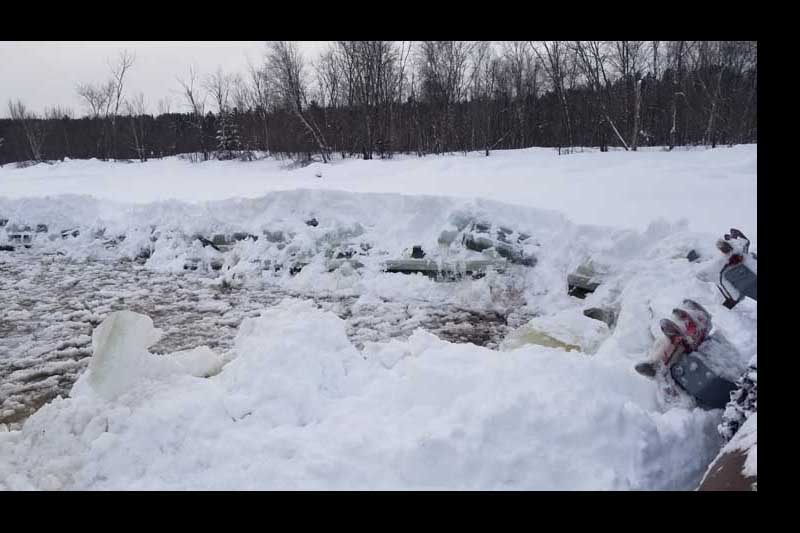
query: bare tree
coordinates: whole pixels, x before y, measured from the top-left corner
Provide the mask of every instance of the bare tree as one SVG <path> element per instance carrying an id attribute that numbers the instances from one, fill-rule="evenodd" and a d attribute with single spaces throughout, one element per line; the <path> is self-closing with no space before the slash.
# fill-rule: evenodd
<path id="1" fill-rule="evenodd" d="M 146 136 L 147 132 L 146 128 L 147 108 L 143 92 L 137 95 L 137 96 L 125 102 L 125 107 L 127 111 L 133 142 L 133 146 L 140 161 L 147 162 Z"/>
<path id="2" fill-rule="evenodd" d="M 362 126 L 361 149 L 364 159 L 371 159 L 376 146 L 380 156 L 384 153 L 384 140 L 391 138 L 391 109 L 400 91 L 402 71 L 400 51 L 393 41 L 336 41 L 335 48 L 323 72 L 322 82 L 329 88 L 338 87 L 339 79 L 342 79 L 348 103 L 358 110 Z"/>
<path id="3" fill-rule="evenodd" d="M 610 61 L 616 68 L 620 76 L 624 81 L 627 87 L 626 108 L 631 126 L 631 132 L 630 149 L 636 152 L 640 127 L 641 91 L 642 80 L 641 71 L 644 61 L 644 41 L 614 41 Z"/>
<path id="4" fill-rule="evenodd" d="M 193 159 L 247 155 L 253 148 L 265 149 L 276 156 L 322 153 L 326 161 L 333 150 L 345 157 L 390 157 L 394 151 L 419 154 L 479 150 L 488 155 L 493 149 L 535 146 L 584 146 L 599 143 L 602 151 L 612 144 L 630 149 L 647 142 L 669 145 L 757 142 L 757 43 L 745 41 L 553 41 L 538 42 L 392 41 L 333 41 L 328 51 L 307 71 L 293 44 L 279 43 L 267 47 L 268 54 L 239 79 L 217 70 L 217 75 L 197 77 L 191 69 L 177 99 L 150 102 L 152 117 L 129 88 L 132 59 L 125 54 L 99 82 L 77 86 L 83 120 L 71 120 L 72 112 L 52 107 L 36 118 L 25 109 L 24 120 L 0 120 L 0 134 L 5 140 L 0 162 L 29 161 L 36 157 L 37 127 L 43 126 L 44 141 L 39 144 L 38 157 L 53 159 L 61 157 L 149 158 L 188 152 Z M 34 133 L 26 136 L 24 124 Z"/>
<path id="5" fill-rule="evenodd" d="M 529 108 L 537 93 L 538 86 L 537 84 L 540 65 L 527 41 L 503 41 L 503 57 L 506 63 L 511 84 L 511 97 L 514 104 L 515 118 L 517 122 L 517 131 L 515 147 L 521 147 L 526 145 L 525 132 L 525 122 L 529 112 Z"/>
<path id="6" fill-rule="evenodd" d="M 610 84 L 606 69 L 608 58 L 605 50 L 607 45 L 601 41 L 575 41 L 576 59 L 590 87 L 593 91 L 595 99 L 603 118 L 608 124 L 627 152 L 628 145 L 611 118 L 608 107 L 611 103 Z"/>
<path id="7" fill-rule="evenodd" d="M 206 96 L 201 94 L 200 89 L 196 87 L 197 81 L 197 74 L 194 68 L 190 66 L 188 78 L 185 80 L 178 78 L 177 80 L 181 87 L 183 96 L 187 105 L 190 109 L 191 123 L 198 137 L 198 142 L 204 161 L 209 159 L 209 153 L 205 139 L 203 128 L 203 124 Z"/>
<path id="8" fill-rule="evenodd" d="M 468 93 L 470 73 L 470 65 L 469 58 L 476 43 L 471 41 L 421 41 L 418 57 L 420 79 L 425 99 L 441 109 L 438 131 L 434 130 L 435 153 L 449 151 L 454 143 L 454 106 L 465 99 Z"/>
<path id="9" fill-rule="evenodd" d="M 108 64 L 112 74 L 105 84 L 78 84 L 77 93 L 89 109 L 90 117 L 101 121 L 101 133 L 98 139 L 97 146 L 100 157 L 104 159 L 110 156 L 117 157 L 117 118 L 123 102 L 123 95 L 125 78 L 127 73 L 134 63 L 134 56 L 126 51 L 122 51 L 115 64 Z"/>
<path id="10" fill-rule="evenodd" d="M 116 64 L 111 65 L 111 78 L 109 82 L 110 94 L 109 104 L 113 101 L 113 111 L 111 114 L 111 125 L 112 149 L 115 158 L 118 158 L 117 133 L 117 120 L 123 100 L 124 83 L 126 74 L 134 63 L 135 57 L 126 50 L 120 53 Z"/>
<path id="11" fill-rule="evenodd" d="M 269 133 L 268 120 L 273 98 L 272 92 L 272 88 L 265 69 L 250 65 L 249 70 L 251 104 L 260 120 L 263 131 L 263 148 L 265 152 L 269 153 Z"/>
<path id="12" fill-rule="evenodd" d="M 171 113 L 171 101 L 168 96 L 158 100 L 157 106 L 157 111 L 158 115 L 166 115 Z"/>
<path id="13" fill-rule="evenodd" d="M 254 106 L 254 99 L 251 93 L 251 87 L 240 74 L 234 74 L 231 79 L 231 102 L 233 107 L 239 112 L 246 112 L 251 110 Z"/>
<path id="14" fill-rule="evenodd" d="M 39 120 L 35 113 L 29 111 L 21 101 L 17 100 L 16 102 L 8 101 L 8 107 L 11 119 L 19 125 L 24 135 L 32 160 L 36 162 L 42 161 L 42 148 L 47 132 L 46 124 Z"/>
<path id="15" fill-rule="evenodd" d="M 207 77 L 204 83 L 204 87 L 215 103 L 217 107 L 217 112 L 220 114 L 227 112 L 229 107 L 231 93 L 234 77 L 229 74 L 224 74 L 220 67 L 215 73 Z"/>
<path id="16" fill-rule="evenodd" d="M 107 156 L 106 147 L 106 134 L 107 130 L 106 125 L 106 115 L 111 97 L 111 86 L 108 84 L 87 84 L 79 84 L 76 89 L 78 95 L 83 101 L 89 112 L 89 117 L 99 124 L 99 132 L 95 140 L 95 155 L 105 160 Z"/>
<path id="17" fill-rule="evenodd" d="M 741 114 L 736 138 L 738 142 L 743 142 L 745 138 L 745 133 L 747 120 L 755 98 L 757 90 L 757 41 L 739 41 L 741 61 L 736 63 L 733 74 L 747 80 L 747 84 L 744 89 L 745 95 L 745 104 Z M 731 135 L 731 143 L 735 137 Z"/>
<path id="18" fill-rule="evenodd" d="M 568 146 L 572 149 L 574 143 L 565 83 L 570 66 L 569 48 L 564 41 L 540 41 L 540 47 L 537 47 L 531 40 L 531 46 L 543 66 L 544 70 L 550 79 L 554 91 L 561 104 L 563 118 L 567 137 Z"/>
<path id="19" fill-rule="evenodd" d="M 45 109 L 44 115 L 47 121 L 51 123 L 55 127 L 59 127 L 64 144 L 59 158 L 63 161 L 69 152 L 70 154 L 69 130 L 68 125 L 70 120 L 74 119 L 74 113 L 72 109 L 59 106 L 53 106 Z"/>
<path id="20" fill-rule="evenodd" d="M 101 118 L 106 110 L 109 94 L 106 85 L 79 84 L 76 89 L 78 96 L 82 98 L 89 111 L 90 118 Z"/>
<path id="21" fill-rule="evenodd" d="M 494 107 L 496 94 L 499 90 L 502 67 L 502 60 L 494 55 L 491 41 L 480 41 L 473 47 L 471 56 L 472 72 L 470 79 L 470 95 L 476 116 L 473 122 L 481 125 L 483 141 L 482 146 L 486 157 L 490 156 L 490 151 L 500 144 L 514 131 L 513 127 L 497 132 L 495 139 L 492 135 L 495 119 L 492 112 Z M 471 144 L 473 148 L 477 145 L 473 139 Z M 474 130 L 471 135 L 474 137 Z"/>
<path id="22" fill-rule="evenodd" d="M 741 78 L 744 71 L 751 63 L 755 56 L 755 50 L 745 41 L 702 41 L 697 43 L 697 52 L 694 58 L 694 69 L 695 77 L 708 101 L 708 117 L 702 144 L 716 146 L 717 141 L 717 122 L 720 104 L 725 98 L 723 94 L 723 75 L 727 72 Z"/>
<path id="23" fill-rule="evenodd" d="M 322 54 L 314 63 L 314 67 L 319 95 L 322 107 L 339 108 L 343 103 L 343 92 L 346 90 L 344 86 L 344 77 L 338 55 L 335 48 L 331 48 Z"/>
<path id="24" fill-rule="evenodd" d="M 687 64 L 687 57 L 690 47 L 688 42 L 682 41 L 671 41 L 667 46 L 667 63 L 671 73 L 672 87 L 671 110 L 671 127 L 669 133 L 669 149 L 672 150 L 676 144 L 678 131 L 677 114 L 679 98 L 686 100 L 686 94 L 684 90 L 685 75 Z"/>
<path id="25" fill-rule="evenodd" d="M 651 41 L 652 61 L 652 73 L 655 79 L 660 78 L 660 71 L 659 54 L 661 46 L 661 41 Z"/>
<path id="26" fill-rule="evenodd" d="M 287 41 L 273 41 L 269 43 L 266 64 L 267 69 L 275 83 L 278 94 L 285 104 L 298 118 L 306 130 L 313 137 L 325 164 L 330 160 L 329 150 L 322 133 L 312 118 L 305 113 L 306 92 L 303 74 L 304 66 L 303 58 L 295 44 Z"/>

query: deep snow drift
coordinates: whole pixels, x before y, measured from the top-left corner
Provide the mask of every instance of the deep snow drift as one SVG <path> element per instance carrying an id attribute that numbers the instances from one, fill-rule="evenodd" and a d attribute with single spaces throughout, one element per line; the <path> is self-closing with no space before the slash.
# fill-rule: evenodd
<path id="1" fill-rule="evenodd" d="M 28 419 L 21 430 L 0 433 L 0 487 L 8 489 L 355 488 L 514 489 L 693 489 L 722 445 L 716 429 L 722 413 L 662 402 L 653 383 L 632 370 L 660 334 L 657 321 L 688 296 L 712 312 L 714 327 L 738 349 L 729 364 L 742 369 L 757 351 L 757 305 L 748 299 L 729 311 L 713 284 L 721 262 L 713 241 L 731 226 L 739 225 L 755 241 L 755 146 L 704 152 L 617 154 L 549 155 L 553 176 L 527 188 L 517 181 L 506 193 L 518 203 L 548 202 L 560 197 L 565 205 L 587 205 L 593 201 L 577 193 L 594 191 L 605 204 L 602 224 L 632 227 L 645 219 L 628 207 L 625 192 L 586 188 L 592 169 L 582 166 L 596 157 L 599 184 L 620 186 L 622 177 L 602 165 L 638 168 L 624 178 L 651 208 L 650 195 L 661 196 L 661 209 L 648 213 L 648 221 L 692 207 L 688 222 L 654 221 L 636 230 L 574 224 L 582 216 L 573 206 L 567 216 L 547 209 L 460 198 L 302 190 L 196 204 L 175 201 L 130 205 L 121 184 L 97 193 L 113 200 L 73 196 L 20 199 L 40 185 L 22 183 L 22 169 L 0 183 L 0 215 L 22 224 L 47 223 L 51 234 L 38 235 L 30 250 L 20 249 L 0 261 L 48 258 L 78 264 L 135 259 L 145 246 L 150 252 L 137 268 L 179 276 L 195 258 L 202 269 L 217 261 L 216 284 L 260 283 L 295 295 L 242 321 L 231 350 L 216 353 L 205 347 L 159 356 L 146 351 L 159 338 L 149 318 L 116 314 L 91 337 L 95 356 L 67 398 L 54 400 Z M 409 187 L 402 192 L 430 192 L 432 168 L 443 178 L 467 196 L 483 195 L 477 172 L 497 172 L 485 181 L 487 188 L 545 168 L 543 151 L 529 150 L 481 159 L 450 157 L 381 162 L 348 162 L 323 168 L 322 187 Z M 310 296 L 353 299 L 352 308 L 387 324 L 399 307 L 426 309 L 446 304 L 505 313 L 522 311 L 535 317 L 497 349 L 444 341 L 421 329 L 353 344 L 353 322 L 308 301 Z M 451 283 L 382 271 L 387 258 L 407 257 L 411 247 L 419 244 L 434 261 L 467 261 L 477 253 L 440 240 L 443 232 L 459 230 L 465 221 L 489 221 L 530 237 L 519 245 L 538 259 L 534 267 L 511 264 L 502 271 Z M 181 166 L 180 188 L 197 176 L 189 194 L 214 196 L 201 175 L 226 168 L 251 175 L 227 187 L 226 197 L 248 188 L 255 195 L 257 179 L 272 189 L 312 180 L 301 176 L 309 168 L 256 178 L 260 164 L 224 163 L 194 166 L 175 160 L 143 165 L 105 165 L 116 176 L 164 165 Z M 658 161 L 673 170 L 674 181 L 693 179 L 701 189 L 714 182 L 725 196 L 737 191 L 737 208 L 722 208 L 719 197 L 671 196 L 672 187 L 637 161 Z M 604 283 L 583 301 L 566 295 L 566 275 L 588 258 L 604 268 Z M 198 244 L 194 234 L 247 232 L 260 237 L 237 242 L 224 254 Z M 590 306 L 613 310 L 617 318 L 610 326 L 582 315 Z M 339 252 L 353 249 L 360 264 L 330 262 Z M 69 185 L 89 184 L 95 162 L 70 162 L 87 167 L 87 176 Z M 532 332 L 547 332 L 554 344 L 530 343 Z M 45 182 L 61 192 L 58 164 Z M 149 200 L 147 186 L 131 184 L 132 194 Z M 287 267 L 300 256 L 305 266 L 293 274 Z M 62 239 L 59 230 L 78 227 L 80 234 Z M 701 256 L 696 263 L 685 258 L 692 248 Z"/>
<path id="2" fill-rule="evenodd" d="M 104 199 L 142 203 L 174 199 L 192 202 L 211 201 L 235 197 L 256 198 L 270 191 L 301 188 L 386 193 L 442 195 L 493 200 L 559 211 L 575 222 L 643 230 L 655 219 L 662 218 L 670 222 L 687 219 L 692 230 L 716 234 L 731 226 L 741 228 L 755 242 L 757 238 L 756 196 L 757 145 L 743 145 L 727 148 L 665 151 L 661 148 L 641 148 L 636 152 L 612 151 L 604 154 L 590 148 L 586 152 L 559 156 L 554 149 L 538 148 L 492 152 L 489 158 L 478 152 L 461 155 L 415 157 L 401 154 L 390 160 L 349 160 L 288 170 L 286 161 L 265 160 L 253 162 L 213 161 L 195 164 L 174 157 L 145 163 L 111 164 L 98 161 L 76 161 L 18 169 L 11 165 L 0 168 L 0 198 L 38 197 L 65 194 L 85 194 Z"/>
<path id="3" fill-rule="evenodd" d="M 0 434 L 1 457 L 0 476 L 9 488 L 196 489 L 452 488 L 459 489 L 646 489 L 691 487 L 714 454 L 716 413 L 675 409 L 660 414 L 655 408 L 651 384 L 628 374 L 624 365 L 549 348 L 531 347 L 499 353 L 475 346 L 449 344 L 421 331 L 406 341 L 372 345 L 360 354 L 346 338 L 341 320 L 304 302 L 288 301 L 242 324 L 233 361 L 208 380 L 155 367 L 164 361 L 136 350 L 119 356 L 135 358 L 149 378 L 133 386 L 112 370 L 101 379 L 103 395 L 92 387 L 92 370 L 77 383 L 71 399 L 55 401 L 30 418 L 22 432 Z"/>

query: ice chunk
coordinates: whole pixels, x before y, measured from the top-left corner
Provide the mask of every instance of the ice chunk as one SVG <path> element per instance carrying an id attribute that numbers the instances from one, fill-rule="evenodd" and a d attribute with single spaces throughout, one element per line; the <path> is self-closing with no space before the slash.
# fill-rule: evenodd
<path id="1" fill-rule="evenodd" d="M 160 339 L 162 331 L 154 327 L 151 317 L 129 311 L 118 311 L 110 314 L 93 332 L 92 341 L 94 352 L 88 368 L 88 381 L 94 391 L 107 400 L 113 400 L 144 379 L 157 380 L 172 375 L 189 375 L 197 377 L 206 377 L 219 373 L 223 364 L 222 358 L 206 346 L 174 353 L 168 357 L 153 355 L 147 349 Z"/>
<path id="2" fill-rule="evenodd" d="M 161 331 L 155 328 L 151 319 L 147 316 L 129 311 L 118 311 L 110 314 L 92 333 L 92 342 L 94 353 L 89 365 L 89 382 L 94 390 L 106 399 L 112 399 L 126 390 L 147 373 L 151 357 L 147 349 L 161 338 Z"/>
<path id="3" fill-rule="evenodd" d="M 223 361 L 221 357 L 207 346 L 201 346 L 196 348 L 172 353 L 168 358 L 174 363 L 185 373 L 197 377 L 208 377 L 219 373 L 223 365 Z"/>
<path id="4" fill-rule="evenodd" d="M 501 346 L 501 350 L 511 350 L 524 346 L 532 344 L 564 349 L 568 351 L 575 350 L 590 354 L 595 352 L 603 341 L 609 336 L 610 331 L 606 323 L 584 316 L 579 310 L 569 309 L 553 315 L 536 317 L 526 324 L 510 333 Z"/>

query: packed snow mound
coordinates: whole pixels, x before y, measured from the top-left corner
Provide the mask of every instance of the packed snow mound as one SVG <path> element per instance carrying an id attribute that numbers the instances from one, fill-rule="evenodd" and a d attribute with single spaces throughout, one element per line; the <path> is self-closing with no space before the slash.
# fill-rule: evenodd
<path id="1" fill-rule="evenodd" d="M 92 333 L 93 356 L 88 367 L 88 382 L 97 393 L 104 398 L 112 400 L 143 381 L 150 379 L 159 379 L 171 374 L 186 374 L 203 377 L 217 372 L 221 367 L 221 358 L 205 346 L 172 354 L 169 358 L 155 356 L 147 351 L 148 347 L 156 343 L 163 333 L 154 327 L 150 317 L 129 311 L 118 311 L 110 314 Z"/>
<path id="2" fill-rule="evenodd" d="M 587 150 L 583 153 L 560 156 L 554 148 L 494 151 L 489 158 L 480 153 L 418 157 L 397 154 L 393 159 L 366 161 L 351 159 L 324 165 L 324 178 L 317 178 L 318 166 L 289 170 L 285 161 L 270 159 L 251 162 L 211 161 L 196 164 L 174 157 L 140 163 L 118 163 L 89 160 L 79 160 L 20 168 L 8 164 L 0 169 L 0 212 L 3 198 L 16 199 L 68 195 L 90 195 L 104 201 L 168 204 L 173 200 L 195 203 L 235 198 L 259 198 L 272 191 L 299 189 L 323 189 L 353 192 L 457 196 L 463 199 L 481 198 L 533 207 L 557 210 L 576 223 L 644 230 L 654 218 L 663 218 L 671 222 L 688 219 L 694 231 L 716 233 L 731 226 L 744 229 L 754 243 L 757 238 L 757 144 L 712 149 L 674 150 L 640 148 L 637 152 Z"/>
<path id="3" fill-rule="evenodd" d="M 731 441 L 723 449 L 722 453 L 735 449 L 747 451 L 747 456 L 743 470 L 743 475 L 751 477 L 757 477 L 757 413 L 753 413 L 746 421 Z"/>
<path id="4" fill-rule="evenodd" d="M 56 400 L 33 415 L 20 431 L 0 434 L 0 486 L 7 489 L 487 489 L 684 489 L 695 485 L 715 453 L 717 413 L 693 409 L 657 410 L 652 385 L 623 364 L 534 345 L 504 353 L 470 345 L 453 345 L 420 330 L 407 340 L 370 344 L 360 353 L 348 341 L 343 320 L 306 302 L 289 300 L 242 324 L 230 362 L 209 379 L 169 371 L 154 379 L 138 379 L 109 401 L 94 385 L 91 370 L 76 384 L 70 398 Z M 117 316 L 116 325 L 103 328 L 97 338 L 116 350 L 109 327 L 123 330 L 117 339 L 138 335 L 142 337 L 116 354 L 116 360 L 138 361 L 153 332 L 141 316 Z"/>

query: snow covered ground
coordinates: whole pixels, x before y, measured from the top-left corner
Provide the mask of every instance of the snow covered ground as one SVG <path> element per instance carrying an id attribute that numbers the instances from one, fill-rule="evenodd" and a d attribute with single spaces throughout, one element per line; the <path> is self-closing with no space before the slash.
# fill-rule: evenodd
<path id="1" fill-rule="evenodd" d="M 575 223 L 613 226 L 643 230 L 658 217 L 671 222 L 686 218 L 692 230 L 718 233 L 731 226 L 742 228 L 751 239 L 757 240 L 756 193 L 757 145 L 743 145 L 727 148 L 665 151 L 661 148 L 643 148 L 636 152 L 612 151 L 604 154 L 594 150 L 559 157 L 554 149 L 540 148 L 493 152 L 489 158 L 478 152 L 463 156 L 397 156 L 392 160 L 349 160 L 288 170 L 286 161 L 264 160 L 245 164 L 235 161 L 213 161 L 196 164 L 176 158 L 112 166 L 97 160 L 72 161 L 51 166 L 39 165 L 19 170 L 10 165 L 0 168 L 0 197 L 14 198 L 86 193 L 98 198 L 140 203 L 176 199 L 191 202 L 210 201 L 236 197 L 255 198 L 273 190 L 326 189 L 361 192 L 441 195 L 487 199 L 560 211 Z"/>
<path id="2" fill-rule="evenodd" d="M 274 161 L 189 163 L 175 159 L 136 165 L 80 161 L 24 169 L 0 168 L 0 217 L 14 224 L 48 224 L 30 248 L 1 253 L 0 400 L 9 412 L 32 391 L 55 390 L 63 396 L 38 410 L 18 429 L 0 433 L 0 489 L 181 489 L 185 488 L 682 489 L 693 489 L 722 445 L 716 429 L 722 413 L 664 401 L 653 383 L 632 370 L 660 334 L 657 321 L 688 296 L 712 312 L 715 329 L 737 348 L 728 369 L 735 374 L 757 351 L 757 305 L 749 300 L 726 310 L 713 282 L 721 261 L 713 241 L 732 226 L 742 229 L 756 245 L 756 146 L 690 151 L 558 155 L 545 149 L 380 161 L 352 161 L 287 170 Z M 441 237 L 466 231 L 475 222 L 509 229 L 521 251 L 536 257 L 536 265 L 509 264 L 480 278 L 448 282 L 383 271 L 387 259 L 406 258 L 419 245 L 434 262 L 463 264 L 482 255 Z M 602 286 L 583 300 L 566 295 L 566 275 L 589 257 L 606 272 Z M 95 326 L 122 308 L 153 317 L 117 319 L 123 342 L 106 342 Z M 193 238 L 218 233 L 252 233 L 223 254 Z M 611 326 L 582 314 L 593 306 L 613 311 Z M 553 343 L 529 343 L 532 333 L 545 332 Z M 685 258 L 692 248 L 701 256 L 696 263 Z M 62 239 L 61 229 L 80 229 Z"/>

